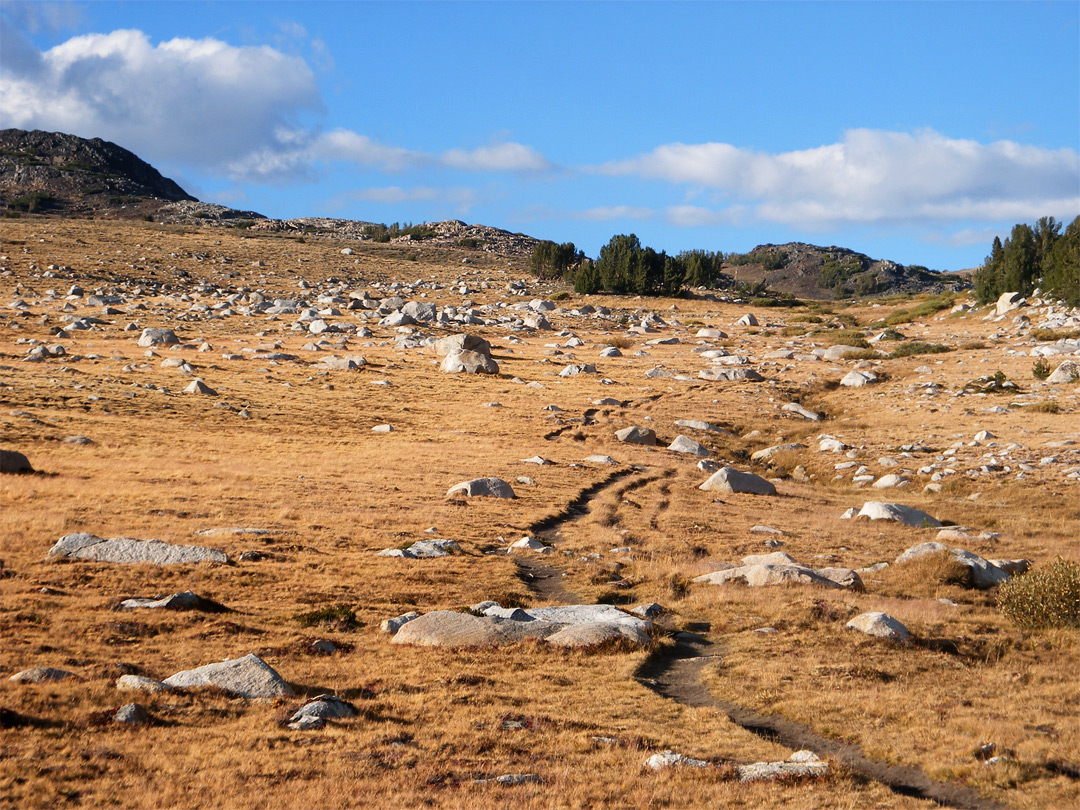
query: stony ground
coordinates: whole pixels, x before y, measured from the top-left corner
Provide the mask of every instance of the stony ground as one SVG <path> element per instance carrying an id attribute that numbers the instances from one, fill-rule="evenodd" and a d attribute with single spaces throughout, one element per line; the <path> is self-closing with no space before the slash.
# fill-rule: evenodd
<path id="1" fill-rule="evenodd" d="M 1079 352 L 1077 318 L 1038 301 L 1004 313 L 955 305 L 895 325 L 905 340 L 875 325 L 917 301 L 769 310 L 734 300 L 583 298 L 529 279 L 520 260 L 477 251 L 295 239 L 282 234 L 27 218 L 3 221 L 0 268 L 0 435 L 3 450 L 23 454 L 35 472 L 0 476 L 0 725 L 0 797 L 11 806 L 234 807 L 298 806 L 757 807 L 1080 806 L 1076 631 L 1020 632 L 996 608 L 997 587 L 973 588 L 972 572 L 1000 579 L 1062 558 L 1080 560 L 1080 428 L 1077 381 L 1041 382 L 1031 371 L 1040 354 L 1052 370 Z M 380 625 L 401 614 L 454 611 L 473 638 L 518 633 L 530 617 L 491 619 L 493 600 L 505 613 L 563 604 L 647 606 L 648 635 L 567 648 L 551 642 L 564 622 L 494 646 L 419 646 L 449 633 L 437 615 L 399 644 Z M 488 341 L 475 353 L 498 374 L 448 373 L 432 341 L 463 333 Z M 264 662 L 238 680 L 192 687 L 188 670 L 253 654 Z M 169 544 L 127 543 L 120 562 L 65 558 L 51 548 L 106 549 L 72 534 Z M 898 504 L 926 513 L 912 523 L 844 516 L 870 502 Z M 747 474 L 767 495 L 698 488 L 725 466 Z M 848 628 L 852 618 L 884 612 L 908 633 L 898 641 Z M 517 497 L 447 495 L 457 483 L 498 477 Z M 210 561 L 157 564 L 150 553 L 181 554 L 176 545 L 213 550 Z M 439 538 L 446 557 L 382 556 Z M 189 591 L 204 600 L 166 607 L 126 606 Z M 946 551 L 896 563 L 908 548 L 940 538 Z M 905 356 L 896 347 L 922 342 L 949 351 Z M 653 445 L 620 441 L 616 434 L 634 426 Z M 856 370 L 876 377 L 861 388 L 839 383 Z M 154 692 L 124 689 L 168 680 L 177 687 Z M 537 549 L 506 550 L 526 536 Z"/>

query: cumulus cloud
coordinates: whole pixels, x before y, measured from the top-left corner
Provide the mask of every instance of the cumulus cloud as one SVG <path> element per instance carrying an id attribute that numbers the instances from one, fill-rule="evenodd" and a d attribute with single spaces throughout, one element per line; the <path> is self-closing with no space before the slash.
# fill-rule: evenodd
<path id="1" fill-rule="evenodd" d="M 239 182 L 284 183 L 315 179 L 323 165 L 338 163 L 392 174 L 425 167 L 475 172 L 526 172 L 550 168 L 548 160 L 534 148 L 514 142 L 502 142 L 471 150 L 451 149 L 437 155 L 383 143 L 343 127 L 323 132 L 304 121 L 307 116 L 321 116 L 325 110 L 316 77 L 303 58 L 269 46 L 237 47 L 215 39 L 174 39 L 154 45 L 142 31 L 126 30 L 77 36 L 44 52 L 34 47 L 14 23 L 0 26 L 0 127 L 53 130 L 114 141 L 153 162 L 180 165 L 220 172 Z M 282 22 L 279 26 L 285 38 L 304 39 L 308 32 L 297 23 Z M 333 64 L 323 42 L 313 42 L 326 64 Z"/>
<path id="2" fill-rule="evenodd" d="M 846 132 L 841 142 L 810 149 L 774 154 L 719 143 L 663 145 L 646 154 L 592 168 L 595 172 L 610 175 L 630 175 L 719 190 L 733 202 L 734 211 L 678 206 L 668 211 L 669 220 L 702 225 L 710 220 L 747 212 L 758 219 L 800 226 L 828 228 L 841 225 L 949 220 L 1029 219 L 1051 212 L 1080 212 L 1080 156 L 1072 149 L 1050 150 L 1003 140 L 986 144 L 971 140 L 952 139 L 931 130 L 907 133 L 857 129 Z"/>
<path id="3" fill-rule="evenodd" d="M 153 159 L 213 167 L 277 145 L 276 132 L 294 126 L 301 114 L 324 109 L 314 75 L 303 60 L 266 47 L 235 47 L 215 39 L 174 39 L 155 45 L 139 30 L 121 30 L 106 34 L 80 35 L 42 53 L 24 48 L 5 52 L 0 65 L 0 122 L 3 126 L 55 130 L 115 141 Z"/>

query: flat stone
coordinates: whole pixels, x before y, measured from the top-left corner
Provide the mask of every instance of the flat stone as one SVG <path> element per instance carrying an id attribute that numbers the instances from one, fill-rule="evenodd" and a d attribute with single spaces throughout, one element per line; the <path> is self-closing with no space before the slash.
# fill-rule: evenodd
<path id="1" fill-rule="evenodd" d="M 461 351 L 469 351 L 490 356 L 491 348 L 489 342 L 482 338 L 469 334 L 459 333 L 441 339 L 430 345 L 436 356 L 443 357 Z"/>
<path id="2" fill-rule="evenodd" d="M 828 764 L 820 760 L 815 753 L 808 751 L 800 751 L 794 753 L 787 761 L 771 762 L 761 762 L 736 767 L 739 782 L 770 781 L 782 778 L 789 779 L 823 777 L 828 771 Z"/>
<path id="3" fill-rule="evenodd" d="M 17 683 L 32 683 L 36 684 L 60 681 L 77 677 L 74 673 L 65 670 L 49 667 L 38 666 L 21 671 L 9 677 L 9 681 Z"/>
<path id="4" fill-rule="evenodd" d="M 68 534 L 59 539 L 49 552 L 50 557 L 118 563 L 151 563 L 164 565 L 208 562 L 229 563 L 229 558 L 225 553 L 218 550 L 197 546 L 172 545 L 156 539 L 142 540 L 127 538 L 104 539 L 88 533 Z"/>
<path id="5" fill-rule="evenodd" d="M 765 587 L 781 585 L 814 585 L 834 589 L 842 589 L 841 585 L 832 579 L 821 575 L 813 569 L 795 564 L 755 564 L 735 567 L 695 577 L 693 581 L 714 585 L 720 585 L 732 583 L 744 585 L 748 587 Z"/>
<path id="6" fill-rule="evenodd" d="M 751 461 L 757 463 L 767 462 L 780 453 L 806 449 L 806 445 L 796 442 L 770 446 L 754 452 L 751 456 Z"/>
<path id="7" fill-rule="evenodd" d="M 124 600 L 120 604 L 120 608 L 128 610 L 140 609 L 193 610 L 207 612 L 220 612 L 225 610 L 224 606 L 217 602 L 199 596 L 190 590 L 160 598 L 133 598 Z"/>
<path id="8" fill-rule="evenodd" d="M 729 381 L 734 382 L 743 381 L 754 382 L 763 381 L 765 378 L 755 370 L 751 368 L 742 367 L 738 368 L 729 368 L 714 367 L 701 370 L 697 376 L 701 379 L 711 381 Z"/>
<path id="9" fill-rule="evenodd" d="M 893 520 L 908 526 L 928 528 L 940 528 L 942 524 L 927 513 L 911 507 L 900 504 L 876 502 L 865 502 L 856 516 L 860 517 L 867 517 L 873 520 Z"/>
<path id="10" fill-rule="evenodd" d="M 652 755 L 644 761 L 643 766 L 654 771 L 659 771 L 671 768 L 684 767 L 708 767 L 709 763 L 705 761 L 687 757 L 670 750 L 665 751 Z"/>
<path id="11" fill-rule="evenodd" d="M 459 494 L 474 497 L 516 498 L 516 496 L 511 486 L 502 479 L 494 477 L 473 479 L 456 484 L 447 491 L 446 497 L 451 497 Z"/>
<path id="12" fill-rule="evenodd" d="M 710 456 L 712 452 L 699 443 L 683 435 L 679 435 L 668 447 L 667 449 L 675 452 L 700 456 Z"/>
<path id="13" fill-rule="evenodd" d="M 840 381 L 840 386 L 851 387 L 863 387 L 878 381 L 878 376 L 871 372 L 865 371 L 853 370 L 843 377 Z"/>
<path id="14" fill-rule="evenodd" d="M 210 664 L 194 669 L 179 672 L 165 679 L 166 686 L 183 689 L 204 686 L 215 686 L 231 694 L 245 698 L 268 698 L 294 695 L 294 690 L 275 670 L 253 653 L 243 657 Z"/>
<path id="15" fill-rule="evenodd" d="M 483 647 L 514 643 L 526 638 L 546 638 L 563 628 L 557 623 L 536 621 L 519 621 L 493 616 L 479 616 L 451 611 L 434 611 L 404 624 L 393 637 L 392 643 L 444 647 Z"/>

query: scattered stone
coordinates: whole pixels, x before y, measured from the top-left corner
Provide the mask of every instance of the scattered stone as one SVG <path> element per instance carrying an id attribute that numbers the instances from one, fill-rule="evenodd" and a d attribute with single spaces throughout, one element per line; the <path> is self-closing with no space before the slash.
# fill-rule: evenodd
<path id="1" fill-rule="evenodd" d="M 861 579 L 857 573 L 849 569 L 815 569 L 797 564 L 792 559 L 790 563 L 750 564 L 726 569 L 695 577 L 693 581 L 714 585 L 720 585 L 732 583 L 744 585 L 748 587 L 766 587 L 780 585 L 815 585 L 832 589 L 842 589 L 860 591 L 864 589 Z"/>
<path id="2" fill-rule="evenodd" d="M 903 642 L 908 640 L 910 635 L 906 627 L 900 622 L 887 614 L 880 612 L 867 612 L 855 617 L 846 623 L 847 628 L 856 630 L 872 636 Z"/>
<path id="3" fill-rule="evenodd" d="M 825 418 L 823 414 L 816 412 L 810 410 L 797 403 L 788 403 L 782 406 L 782 411 L 792 413 L 811 421 L 821 421 Z"/>
<path id="4" fill-rule="evenodd" d="M 213 600 L 203 598 L 189 590 L 179 593 L 175 593 L 170 596 L 156 599 L 150 598 L 132 598 L 122 601 L 119 607 L 126 610 L 143 609 L 192 610 L 206 612 L 221 612 L 227 610 L 223 605 Z"/>
<path id="5" fill-rule="evenodd" d="M 33 473 L 34 471 L 26 455 L 20 452 L 7 450 L 0 450 L 0 473 L 23 474 Z"/>
<path id="6" fill-rule="evenodd" d="M 228 660 L 176 673 L 163 681 L 167 686 L 183 689 L 205 686 L 214 686 L 239 697 L 248 698 L 268 698 L 294 695 L 293 689 L 275 670 L 254 654 L 249 654 L 241 658 Z"/>
<path id="7" fill-rule="evenodd" d="M 699 490 L 732 493 L 744 493 L 762 495 L 776 495 L 776 488 L 771 482 L 752 473 L 741 472 L 730 467 L 723 467 L 699 486 Z"/>
<path id="8" fill-rule="evenodd" d="M 144 724 L 150 722 L 150 716 L 145 707 L 137 703 L 130 703 L 121 707 L 113 716 L 112 720 L 117 723 L 138 724 Z"/>
<path id="9" fill-rule="evenodd" d="M 712 452 L 699 443 L 683 435 L 679 435 L 666 449 L 676 452 L 700 456 L 710 456 Z"/>
<path id="10" fill-rule="evenodd" d="M 775 456 L 781 453 L 806 449 L 806 445 L 799 443 L 785 443 L 764 448 L 755 452 L 751 456 L 751 461 L 757 463 L 764 463 L 769 461 Z"/>
<path id="11" fill-rule="evenodd" d="M 396 617 L 384 620 L 380 625 L 380 630 L 384 633 L 391 635 L 396 634 L 401 627 L 411 621 L 420 617 L 420 613 L 413 611 L 401 615 Z"/>
<path id="12" fill-rule="evenodd" d="M 345 719 L 356 717 L 359 713 L 354 705 L 334 695 L 324 694 L 311 699 L 306 702 L 289 718 L 288 727 L 294 730 L 308 730 L 314 728 L 321 728 L 325 726 L 326 721 L 333 719 Z M 312 719 L 323 721 L 318 724 L 310 723 Z"/>
<path id="13" fill-rule="evenodd" d="M 942 524 L 927 513 L 911 507 L 900 504 L 876 502 L 864 502 L 864 504 L 856 516 L 869 518 L 873 520 L 893 520 L 908 526 L 919 528 L 940 528 Z"/>
<path id="14" fill-rule="evenodd" d="M 802 750 L 794 753 L 787 761 L 769 762 L 759 762 L 744 766 L 737 766 L 739 782 L 770 781 L 782 778 L 789 779 L 818 777 L 823 776 L 828 772 L 828 764 L 820 759 L 816 753 L 806 750 Z"/>
<path id="15" fill-rule="evenodd" d="M 840 386 L 851 387 L 862 387 L 877 382 L 879 378 L 876 374 L 866 371 L 853 370 L 843 377 L 840 382 Z"/>
<path id="16" fill-rule="evenodd" d="M 509 552 L 522 551 L 533 551 L 539 553 L 551 553 L 553 550 L 551 546 L 545 544 L 533 537 L 526 536 L 511 544 L 507 549 Z"/>
<path id="17" fill-rule="evenodd" d="M 77 677 L 74 673 L 65 670 L 49 667 L 38 666 L 27 669 L 10 676 L 9 680 L 16 683 L 31 683 L 36 684 L 60 681 Z"/>
<path id="18" fill-rule="evenodd" d="M 595 455 L 591 455 L 584 458 L 583 461 L 591 463 L 614 465 L 619 464 L 616 460 L 609 456 L 600 454 Z"/>
<path id="19" fill-rule="evenodd" d="M 733 368 L 712 367 L 707 369 L 701 370 L 697 376 L 701 379 L 712 381 L 748 381 L 752 382 L 763 381 L 765 378 L 752 368 L 743 367 Z"/>
<path id="20" fill-rule="evenodd" d="M 458 483 L 447 491 L 446 497 L 452 497 L 459 494 L 471 497 L 515 498 L 516 496 L 510 485 L 502 479 L 491 477 L 487 478 L 480 478 Z"/>
<path id="21" fill-rule="evenodd" d="M 164 345 L 174 345 L 180 342 L 178 338 L 171 329 L 159 328 L 144 328 L 137 342 L 138 346 L 146 348 Z"/>
<path id="22" fill-rule="evenodd" d="M 643 766 L 654 771 L 660 771 L 671 768 L 680 767 L 708 767 L 710 763 L 705 761 L 687 757 L 670 750 L 666 750 L 651 756 L 643 762 Z"/>
<path id="23" fill-rule="evenodd" d="M 951 560 L 970 569 L 973 587 L 980 589 L 988 589 L 1008 580 L 1010 573 L 988 560 L 972 552 L 959 548 L 951 548 L 941 543 L 932 541 L 918 544 L 908 549 L 895 560 L 897 564 L 908 562 L 932 554 L 948 553 Z M 1022 563 L 1027 561 L 1016 561 Z"/>
<path id="24" fill-rule="evenodd" d="M 499 373 L 498 363 L 489 356 L 473 351 L 463 350 L 454 352 L 445 356 L 440 366 L 440 371 L 447 373 L 487 374 L 494 375 Z"/>
<path id="25" fill-rule="evenodd" d="M 120 675 L 116 682 L 116 689 L 123 691 L 136 691 L 152 693 L 157 693 L 169 691 L 170 687 L 164 683 L 150 678 L 131 674 Z"/>
<path id="26" fill-rule="evenodd" d="M 632 426 L 616 431 L 615 436 L 618 441 L 627 443 L 654 446 L 656 445 L 656 434 L 652 429 L 635 426 Z"/>
<path id="27" fill-rule="evenodd" d="M 212 396 L 217 396 L 217 391 L 216 391 L 205 384 L 201 378 L 197 378 L 182 390 L 186 393 L 198 394 Z"/>
<path id="28" fill-rule="evenodd" d="M 104 539 L 88 533 L 68 534 L 59 539 L 49 552 L 50 557 L 118 563 L 151 563 L 165 565 L 207 562 L 228 563 L 229 559 L 225 553 L 218 550 L 197 546 L 172 545 L 156 539 L 142 540 L 127 538 Z"/>

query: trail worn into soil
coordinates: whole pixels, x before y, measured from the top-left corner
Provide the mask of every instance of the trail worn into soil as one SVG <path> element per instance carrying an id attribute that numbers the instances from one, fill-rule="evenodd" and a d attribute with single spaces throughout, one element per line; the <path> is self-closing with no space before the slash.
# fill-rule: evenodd
<path id="1" fill-rule="evenodd" d="M 720 646 L 701 635 L 680 632 L 676 637 L 677 644 L 650 657 L 636 674 L 639 680 L 661 696 L 690 707 L 711 707 L 722 711 L 741 728 L 795 750 L 810 749 L 820 756 L 843 764 L 853 773 L 882 784 L 898 794 L 928 800 L 963 810 L 998 810 L 1005 806 L 984 798 L 975 791 L 958 784 L 933 780 L 919 768 L 893 765 L 866 757 L 859 746 L 822 736 L 809 727 L 776 715 L 767 716 L 713 696 L 702 681 L 702 671 L 707 664 L 720 658 Z M 589 513 L 591 503 L 598 495 L 640 469 L 628 468 L 614 472 L 583 490 L 562 510 L 532 524 L 528 529 L 534 534 L 542 533 L 554 540 L 564 525 L 582 518 Z M 539 599 L 550 602 L 579 603 L 581 598 L 565 587 L 562 570 L 530 555 L 519 555 L 515 560 L 521 578 Z M 669 469 L 658 474 L 643 475 L 628 482 L 619 492 L 619 497 L 671 474 Z"/>
<path id="2" fill-rule="evenodd" d="M 639 679 L 659 694 L 683 705 L 694 707 L 711 707 L 721 710 L 735 723 L 744 729 L 793 749 L 810 749 L 820 756 L 842 763 L 852 772 L 882 784 L 898 794 L 935 801 L 941 805 L 969 810 L 996 810 L 1005 806 L 982 797 L 975 791 L 954 783 L 934 781 L 918 768 L 892 765 L 868 758 L 858 746 L 822 736 L 806 726 L 775 715 L 766 716 L 713 696 L 701 681 L 702 671 L 707 664 L 720 659 L 719 646 L 700 635 L 679 633 L 675 648 L 652 656 L 637 672 Z"/>

